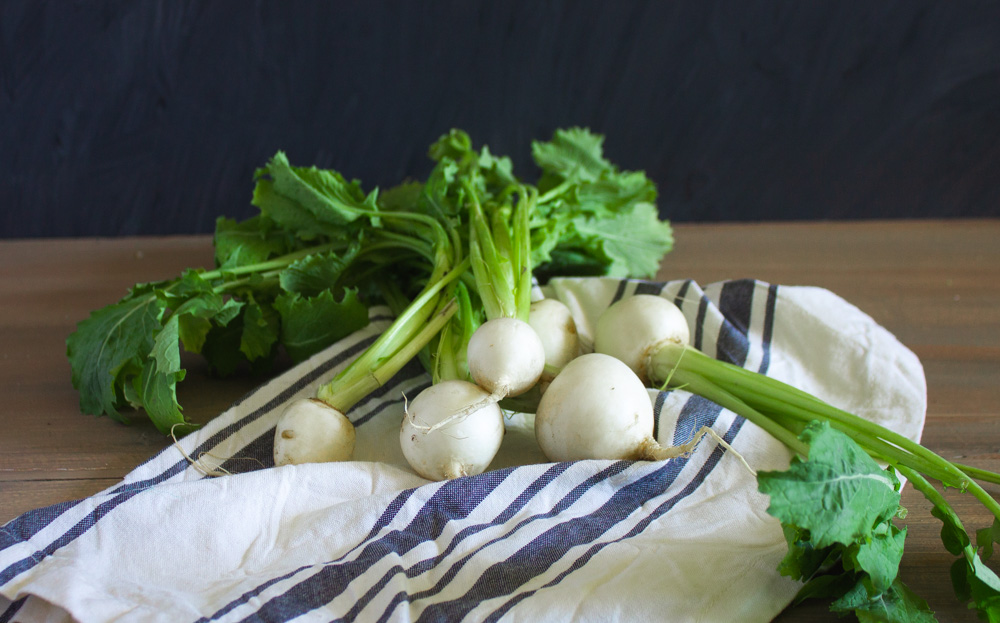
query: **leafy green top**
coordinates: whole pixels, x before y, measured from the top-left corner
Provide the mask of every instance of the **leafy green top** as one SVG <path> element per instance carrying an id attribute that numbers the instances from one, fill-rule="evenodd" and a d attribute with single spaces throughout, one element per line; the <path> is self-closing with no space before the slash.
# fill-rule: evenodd
<path id="1" fill-rule="evenodd" d="M 486 147 L 476 150 L 467 134 L 456 129 L 444 135 L 428 149 L 435 167 L 424 182 L 408 181 L 384 191 L 363 191 L 361 184 L 335 171 L 296 166 L 280 151 L 255 173 L 252 203 L 260 213 L 241 222 L 219 217 L 214 238 L 215 270 L 194 269 L 165 282 L 138 285 L 117 303 L 93 312 L 67 340 L 67 352 L 83 412 L 107 415 L 124 422 L 126 408 L 143 408 L 162 433 L 190 430 L 176 395 L 176 386 L 184 377 L 180 349 L 203 355 L 214 372 L 225 375 L 247 366 L 252 370 L 267 370 L 280 350 L 300 361 L 368 323 L 368 307 L 386 302 L 397 312 L 457 267 L 468 254 L 470 204 L 482 205 L 498 258 L 521 252 L 518 264 L 534 268 L 534 276 L 544 279 L 555 274 L 600 274 L 641 277 L 653 275 L 672 244 L 670 225 L 657 216 L 655 187 L 642 172 L 621 172 L 602 156 L 602 137 L 581 128 L 557 131 L 551 141 L 533 143 L 533 155 L 542 172 L 537 190 L 516 178 L 509 158 L 495 155 Z M 458 370 L 462 342 L 484 314 L 484 301 L 471 274 L 446 290 L 461 298 L 454 329 L 444 330 L 449 369 Z M 534 199 L 523 220 L 529 233 L 513 235 L 514 221 L 509 220 L 519 192 Z M 362 362 L 372 366 L 389 354 L 409 351 L 394 342 Z M 411 339 L 429 311 L 407 319 L 412 330 L 383 341 Z M 518 305 L 524 302 L 526 275 L 518 275 Z"/>

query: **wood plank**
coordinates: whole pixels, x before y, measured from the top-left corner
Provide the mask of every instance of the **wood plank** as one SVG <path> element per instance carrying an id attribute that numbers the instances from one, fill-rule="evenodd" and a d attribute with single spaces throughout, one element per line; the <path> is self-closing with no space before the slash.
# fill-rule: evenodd
<path id="1" fill-rule="evenodd" d="M 5 512 L 10 512 L 13 517 L 37 508 L 86 498 L 118 484 L 120 478 L 84 478 L 76 477 L 63 480 L 42 480 L 0 481 L 0 495 L 3 499 Z"/>

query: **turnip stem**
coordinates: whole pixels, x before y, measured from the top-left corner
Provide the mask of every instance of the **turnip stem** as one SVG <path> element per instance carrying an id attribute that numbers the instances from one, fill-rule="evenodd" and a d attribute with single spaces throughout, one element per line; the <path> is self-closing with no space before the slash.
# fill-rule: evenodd
<path id="1" fill-rule="evenodd" d="M 337 376 L 334 381 L 356 373 L 358 369 L 369 368 L 407 342 L 407 335 L 411 335 L 427 322 L 427 318 L 434 312 L 438 295 L 448 285 L 460 276 L 468 267 L 468 258 L 459 265 L 439 278 L 431 281 L 425 288 L 359 358 Z"/>
<path id="2" fill-rule="evenodd" d="M 453 298 L 441 303 L 441 292 L 468 269 L 469 263 L 467 259 L 450 271 L 444 272 L 441 277 L 428 284 L 418 297 L 414 299 L 382 334 L 357 358 L 330 381 L 319 388 L 316 397 L 344 413 L 360 400 L 379 387 L 395 374 L 436 336 L 454 314 L 458 307 Z"/>
<path id="3" fill-rule="evenodd" d="M 983 469 L 956 462 L 952 462 L 952 464 L 971 477 L 981 481 L 993 484 L 1000 484 L 1000 474 Z"/>
<path id="4" fill-rule="evenodd" d="M 450 320 L 458 308 L 456 301 L 451 299 L 431 317 L 421 330 L 410 338 L 406 344 L 366 374 L 356 374 L 339 381 L 335 380 L 320 387 L 317 393 L 317 398 L 329 405 L 345 413 L 359 401 L 383 385 L 414 357 L 433 339 Z"/>
<path id="5" fill-rule="evenodd" d="M 201 273 L 201 278 L 208 281 L 220 278 L 226 275 L 240 275 L 263 272 L 285 268 L 294 262 L 310 255 L 324 253 L 343 247 L 343 244 L 331 243 L 301 249 L 267 261 L 235 267 L 230 269 L 218 269 Z"/>
<path id="6" fill-rule="evenodd" d="M 886 441 L 879 436 L 846 423 L 840 420 L 829 419 L 830 424 L 853 439 L 875 459 L 895 464 L 904 464 L 943 482 L 949 482 L 953 475 L 942 468 L 940 461 L 932 461 Z M 741 395 L 749 403 L 772 417 L 774 413 L 779 413 L 784 417 L 799 421 L 803 427 L 810 421 L 826 418 L 820 414 L 782 401 L 772 397 L 755 394 L 749 387 Z"/>
<path id="7" fill-rule="evenodd" d="M 950 519 L 959 530 L 965 531 L 961 521 L 951 505 L 939 491 L 919 473 L 902 466 L 899 471 L 910 482 L 913 487 L 919 491 L 939 510 L 948 515 Z M 969 541 L 962 549 L 964 556 L 969 564 L 973 566 L 977 548 Z"/>
<path id="8" fill-rule="evenodd" d="M 906 461 L 944 483 L 971 492 L 1000 520 L 1000 505 L 961 468 L 907 437 L 863 418 L 832 406 L 809 394 L 775 379 L 710 357 L 688 346 L 667 344 L 651 357 L 650 374 L 652 378 L 665 378 L 672 373 L 674 381 L 690 385 L 689 389 L 757 423 L 758 418 L 765 416 L 748 405 L 765 403 L 769 410 L 802 420 L 825 420 L 843 429 L 857 432 L 856 438 L 866 450 L 878 453 L 891 463 L 906 466 Z M 723 388 L 720 397 L 734 396 L 738 401 L 731 405 L 720 402 L 713 396 L 702 392 L 706 388 L 714 392 L 713 385 Z M 712 380 L 708 386 L 699 383 L 704 378 Z M 991 481 L 995 481 L 1000 475 L 992 474 Z M 976 470 L 982 476 L 985 470 Z M 913 462 L 910 457 L 920 459 Z"/>
<path id="9" fill-rule="evenodd" d="M 671 384 L 706 398 L 754 423 L 793 451 L 805 457 L 808 453 L 808 446 L 794 434 L 767 416 L 761 413 L 736 396 L 699 374 L 680 369 L 673 371 Z"/>

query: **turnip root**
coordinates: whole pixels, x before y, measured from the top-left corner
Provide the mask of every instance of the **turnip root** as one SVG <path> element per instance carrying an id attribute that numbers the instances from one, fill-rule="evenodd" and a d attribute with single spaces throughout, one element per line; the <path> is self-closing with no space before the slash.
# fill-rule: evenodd
<path id="1" fill-rule="evenodd" d="M 275 433 L 273 454 L 275 465 L 279 465 L 351 460 L 355 443 L 355 433 L 354 426 L 346 416 L 338 410 L 317 399 L 301 399 L 290 403 L 278 420 Z"/>
<path id="2" fill-rule="evenodd" d="M 654 415 L 649 392 L 639 378 L 627 365 L 615 358 L 601 353 L 588 353 L 574 359 L 557 375 L 539 402 L 535 420 L 536 439 L 546 457 L 554 461 L 590 459 L 625 460 L 661 460 L 688 455 L 704 435 L 709 434 L 721 441 L 709 427 L 701 428 L 688 443 L 677 446 L 661 446 L 653 437 Z"/>
<path id="3" fill-rule="evenodd" d="M 463 380 L 444 380 L 422 391 L 407 406 L 400 432 L 400 443 L 405 459 L 419 475 L 430 480 L 442 480 L 482 473 L 489 465 L 498 451 L 503 438 L 504 426 L 502 411 L 496 402 L 484 388 Z"/>
<path id="4" fill-rule="evenodd" d="M 541 398 L 536 412 L 535 427 L 536 438 L 543 452 L 550 460 L 559 461 L 586 459 L 641 459 L 645 449 L 652 441 L 654 418 L 651 402 L 643 384 L 625 364 L 608 355 L 591 353 L 576 358 L 567 364 L 555 378 Z"/>
<path id="5" fill-rule="evenodd" d="M 602 313 L 598 320 L 595 332 L 594 351 L 612 356 L 626 364 L 646 384 L 650 383 L 649 361 L 664 343 L 687 345 L 690 339 L 690 331 L 683 313 L 671 302 L 659 296 L 644 294 L 638 294 L 619 300 Z"/>
<path id="6" fill-rule="evenodd" d="M 545 356 L 545 368 L 540 379 L 547 384 L 553 379 L 556 373 L 579 354 L 579 338 L 575 322 L 569 307 L 557 299 L 547 298 L 531 303 L 528 322 L 541 340 Z"/>
<path id="7" fill-rule="evenodd" d="M 507 397 L 517 396 L 532 388 L 541 376 L 545 363 L 544 347 L 538 335 L 529 324 L 516 318 L 498 317 L 483 323 L 470 338 L 467 349 L 467 361 L 470 373 L 475 383 L 492 395 L 495 401 Z"/>

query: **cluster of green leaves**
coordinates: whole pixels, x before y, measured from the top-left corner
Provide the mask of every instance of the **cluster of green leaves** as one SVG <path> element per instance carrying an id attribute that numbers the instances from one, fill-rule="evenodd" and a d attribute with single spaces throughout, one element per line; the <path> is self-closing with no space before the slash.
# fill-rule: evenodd
<path id="1" fill-rule="evenodd" d="M 758 489 L 770 497 L 769 513 L 781 521 L 789 550 L 778 568 L 782 574 L 804 582 L 793 603 L 812 598 L 830 599 L 832 612 L 854 613 L 861 622 L 914 623 L 937 621 L 927 603 L 899 581 L 898 574 L 907 529 L 893 522 L 907 516 L 900 504 L 900 481 L 892 467 L 881 468 L 854 440 L 826 423 L 811 422 L 799 437 L 808 447 L 808 458 L 794 457 L 789 470 L 758 473 Z M 977 546 L 972 541 L 951 505 L 922 475 L 902 465 L 901 473 L 933 503 L 932 514 L 942 521 L 942 541 L 948 551 L 958 557 L 950 571 L 956 595 L 988 621 L 1000 621 L 1000 578 L 984 564 L 1000 534 L 1000 520 L 995 519 L 991 527 L 977 531 Z"/>
<path id="2" fill-rule="evenodd" d="M 551 141 L 533 143 L 533 156 L 542 173 L 537 188 L 516 178 L 510 158 L 493 155 L 488 148 L 474 149 L 468 135 L 456 129 L 444 135 L 428 149 L 434 166 L 426 181 L 408 181 L 385 191 L 364 191 L 360 183 L 332 170 L 292 165 L 281 151 L 256 172 L 252 202 L 260 212 L 242 222 L 220 217 L 214 238 L 216 266 L 212 270 L 191 269 L 172 280 L 135 285 L 122 300 L 90 314 L 67 340 L 67 352 L 83 412 L 128 421 L 122 411 L 142 408 L 163 433 L 189 429 L 175 390 L 185 375 L 181 362 L 181 350 L 204 355 L 212 371 L 225 376 L 243 368 L 266 371 L 281 350 L 298 362 L 367 324 L 370 305 L 386 303 L 397 313 L 420 301 L 373 351 L 360 358 L 356 379 L 372 376 L 380 363 L 410 352 L 413 338 L 426 339 L 425 324 L 452 300 L 459 311 L 454 327 L 442 331 L 437 350 L 447 351 L 453 371 L 463 342 L 486 311 L 469 264 L 470 202 L 486 206 L 492 240 L 513 240 L 509 215 L 520 197 L 532 196 L 526 244 L 535 276 L 586 274 L 643 277 L 653 275 L 672 244 L 670 224 L 657 216 L 655 187 L 642 172 L 622 172 L 603 157 L 603 138 L 582 129 L 558 130 Z M 467 272 L 455 283 L 453 271 Z"/>
<path id="3" fill-rule="evenodd" d="M 221 375 L 234 374 L 244 362 L 257 371 L 269 369 L 281 344 L 293 358 L 301 360 L 368 323 L 368 315 L 355 290 L 338 287 L 331 277 L 343 269 L 340 256 L 331 252 L 308 254 L 303 251 L 286 255 L 282 262 L 243 263 L 239 269 L 189 270 L 175 280 L 136 285 L 121 301 L 92 313 L 67 340 L 67 353 L 71 364 L 73 385 L 79 390 L 81 410 L 90 414 L 106 414 L 125 423 L 125 408 L 142 408 L 162 433 L 189 431 L 176 394 L 176 384 L 186 376 L 181 364 L 181 349 L 204 356 L 212 370 Z"/>
<path id="4" fill-rule="evenodd" d="M 543 172 L 538 184 L 539 194 L 538 207 L 532 218 L 532 245 L 537 276 L 556 274 L 595 274 L 621 277 L 656 275 L 665 248 L 670 249 L 673 243 L 672 231 L 668 223 L 659 219 L 656 205 L 657 191 L 655 186 L 641 171 L 622 171 L 603 157 L 603 137 L 577 128 L 556 133 L 551 142 L 533 142 L 533 158 Z"/>
<path id="5" fill-rule="evenodd" d="M 811 598 L 834 598 L 831 608 L 837 612 L 855 612 L 862 621 L 934 621 L 933 616 L 927 604 L 908 589 L 897 577 L 907 529 L 898 527 L 892 520 L 905 514 L 900 506 L 900 482 L 892 469 L 883 469 L 850 438 L 826 424 L 813 423 L 799 437 L 810 446 L 808 459 L 794 458 L 789 469 L 783 472 L 762 472 L 758 474 L 758 490 L 771 496 L 768 513 L 780 519 L 789 549 L 779 568 L 782 574 L 805 582 L 796 598 L 796 603 Z"/>

